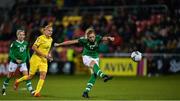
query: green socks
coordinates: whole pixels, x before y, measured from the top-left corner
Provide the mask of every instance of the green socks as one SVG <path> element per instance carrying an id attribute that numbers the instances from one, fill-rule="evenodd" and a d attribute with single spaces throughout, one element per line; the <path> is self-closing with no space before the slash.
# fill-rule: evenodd
<path id="1" fill-rule="evenodd" d="M 26 84 L 27 88 L 30 93 L 33 89 L 32 86 L 32 84 L 29 79 L 28 81 L 27 79 Z M 6 78 L 3 83 L 3 85 L 2 89 L 6 89 L 9 83 L 10 79 L 11 78 Z"/>
<path id="2" fill-rule="evenodd" d="M 95 64 L 93 68 L 93 70 L 96 74 L 98 76 L 102 78 L 106 75 L 103 73 L 102 72 L 97 64 Z"/>
<path id="3" fill-rule="evenodd" d="M 97 77 L 95 73 L 94 73 L 92 74 L 91 75 L 91 76 L 87 84 L 85 92 L 89 92 L 95 83 Z"/>
<path id="4" fill-rule="evenodd" d="M 26 80 L 26 85 L 29 92 L 31 92 L 33 90 L 31 81 L 30 80 Z"/>
<path id="5" fill-rule="evenodd" d="M 6 89 L 7 85 L 8 86 L 10 79 L 11 78 L 6 78 L 3 83 L 3 87 L 1 88 Z"/>

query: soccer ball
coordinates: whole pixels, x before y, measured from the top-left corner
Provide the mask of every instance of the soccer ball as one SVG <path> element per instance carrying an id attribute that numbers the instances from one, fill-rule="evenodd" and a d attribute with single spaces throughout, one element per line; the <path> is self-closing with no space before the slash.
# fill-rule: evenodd
<path id="1" fill-rule="evenodd" d="M 135 51 L 131 53 L 131 57 L 135 62 L 136 60 L 136 62 L 141 60 L 142 58 L 142 53 L 139 52 L 139 51 Z"/>

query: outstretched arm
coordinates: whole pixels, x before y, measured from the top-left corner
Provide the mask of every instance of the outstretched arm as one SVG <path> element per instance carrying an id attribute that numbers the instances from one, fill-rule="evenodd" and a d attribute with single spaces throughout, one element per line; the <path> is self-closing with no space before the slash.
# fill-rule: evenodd
<path id="1" fill-rule="evenodd" d="M 102 40 L 107 41 L 114 41 L 116 39 L 113 37 L 107 36 L 109 37 L 103 37 Z"/>
<path id="2" fill-rule="evenodd" d="M 74 44 L 78 43 L 78 40 L 68 40 L 70 41 L 66 41 L 61 43 L 54 43 L 54 45 L 55 47 L 68 45 Z"/>

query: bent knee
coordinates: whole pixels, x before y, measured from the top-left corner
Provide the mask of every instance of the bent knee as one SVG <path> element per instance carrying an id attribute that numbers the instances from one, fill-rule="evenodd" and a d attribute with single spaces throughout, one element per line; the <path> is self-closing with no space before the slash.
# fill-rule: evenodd
<path id="1" fill-rule="evenodd" d="M 33 75 L 27 75 L 28 79 L 32 79 L 33 77 Z"/>
<path id="2" fill-rule="evenodd" d="M 90 63 L 90 67 L 93 68 L 96 63 L 96 62 L 92 60 Z"/>
<path id="3" fill-rule="evenodd" d="M 43 81 L 46 77 L 46 72 L 40 72 L 40 79 L 43 79 Z"/>

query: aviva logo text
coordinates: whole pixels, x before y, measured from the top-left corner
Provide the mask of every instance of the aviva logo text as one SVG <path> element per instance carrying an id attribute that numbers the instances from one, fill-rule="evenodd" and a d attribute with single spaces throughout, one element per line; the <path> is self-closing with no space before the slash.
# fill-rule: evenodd
<path id="1" fill-rule="evenodd" d="M 133 59 L 129 58 L 102 58 L 100 62 L 100 66 L 103 72 L 109 75 L 113 75 L 126 76 L 133 76 L 137 75 L 137 71 L 138 63 L 131 60 Z"/>

